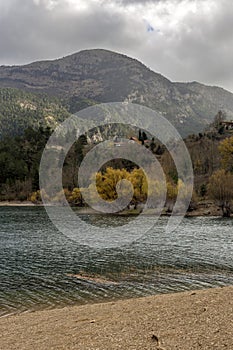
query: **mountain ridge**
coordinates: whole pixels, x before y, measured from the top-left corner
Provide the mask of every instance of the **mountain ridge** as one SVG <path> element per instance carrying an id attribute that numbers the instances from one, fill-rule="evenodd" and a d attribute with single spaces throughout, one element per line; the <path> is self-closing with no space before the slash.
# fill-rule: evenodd
<path id="1" fill-rule="evenodd" d="M 0 88 L 15 88 L 34 93 L 44 93 L 65 100 L 70 112 L 74 113 L 81 100 L 89 100 L 95 103 L 117 102 L 126 101 L 141 104 L 158 111 L 174 125 L 183 136 L 193 133 L 201 132 L 212 121 L 219 109 L 223 109 L 229 118 L 233 118 L 233 94 L 225 89 L 215 86 L 210 86 L 197 82 L 172 82 L 161 74 L 153 71 L 137 60 L 122 54 L 103 49 L 86 50 L 53 60 L 38 61 L 20 66 L 0 66 Z"/>

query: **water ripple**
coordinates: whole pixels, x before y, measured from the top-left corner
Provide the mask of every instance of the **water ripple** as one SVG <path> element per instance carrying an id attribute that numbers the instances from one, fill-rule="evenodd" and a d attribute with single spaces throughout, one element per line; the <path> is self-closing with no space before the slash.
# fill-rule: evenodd
<path id="1" fill-rule="evenodd" d="M 229 285 L 233 284 L 233 261 L 232 257 L 233 239 L 232 230 L 233 220 L 223 220 L 216 218 L 200 218 L 184 219 L 183 223 L 175 233 L 168 235 L 164 229 L 167 218 L 161 218 L 154 229 L 145 235 L 141 240 L 120 249 L 108 249 L 99 251 L 78 245 L 70 241 L 56 230 L 48 219 L 43 208 L 33 208 L 0 207 L 0 239 L 1 243 L 0 266 L 0 317 L 14 313 L 42 309 L 48 309 L 70 305 L 104 301 L 133 297 L 211 287 Z M 125 223 L 130 218 L 114 216 L 98 216 L 94 218 L 89 216 L 83 216 L 83 220 L 93 220 L 98 224 L 109 228 L 109 234 L 111 234 L 111 227 Z M 153 216 L 147 219 L 154 221 Z"/>

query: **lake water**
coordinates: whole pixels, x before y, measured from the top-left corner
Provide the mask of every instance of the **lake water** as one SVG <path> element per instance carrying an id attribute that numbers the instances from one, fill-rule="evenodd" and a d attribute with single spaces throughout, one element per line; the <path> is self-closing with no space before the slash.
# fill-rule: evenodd
<path id="1" fill-rule="evenodd" d="M 233 220 L 217 218 L 185 218 L 179 228 L 171 234 L 166 233 L 165 229 L 167 218 L 161 217 L 153 230 L 145 235 L 139 240 L 127 246 L 117 248 L 96 250 L 70 240 L 56 229 L 50 221 L 43 207 L 0 207 L 0 240 L 1 244 L 0 259 L 0 316 L 21 312 L 94 302 L 114 300 L 122 298 L 137 297 L 155 294 L 229 285 L 233 285 Z M 111 228 L 128 222 L 131 217 L 82 215 L 82 220 L 107 227 L 111 235 Z M 71 275 L 81 273 L 103 277 L 110 282 L 106 282 L 80 279 Z M 151 215 L 148 220 L 155 220 Z"/>

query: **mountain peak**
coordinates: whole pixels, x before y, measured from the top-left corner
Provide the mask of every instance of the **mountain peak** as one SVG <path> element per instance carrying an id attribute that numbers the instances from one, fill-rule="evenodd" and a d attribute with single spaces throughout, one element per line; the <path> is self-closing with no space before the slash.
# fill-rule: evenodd
<path id="1" fill-rule="evenodd" d="M 208 123 L 212 121 L 220 106 L 227 112 L 233 114 L 233 94 L 222 89 L 206 86 L 197 82 L 185 83 L 173 83 L 160 74 L 154 72 L 137 60 L 122 54 L 108 50 L 97 48 L 81 51 L 55 60 L 35 62 L 24 66 L 0 67 L 0 87 L 12 87 L 36 93 L 44 93 L 64 99 L 75 106 L 77 101 L 88 99 L 95 102 L 114 102 L 127 101 L 141 104 L 158 111 L 174 124 L 183 135 L 202 131 Z"/>

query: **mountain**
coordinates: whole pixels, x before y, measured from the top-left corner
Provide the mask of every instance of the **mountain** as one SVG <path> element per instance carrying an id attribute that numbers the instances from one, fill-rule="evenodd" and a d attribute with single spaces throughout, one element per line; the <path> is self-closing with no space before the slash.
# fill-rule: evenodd
<path id="1" fill-rule="evenodd" d="M 9 87 L 35 93 L 42 93 L 62 99 L 66 107 L 73 113 L 94 103 L 128 101 L 144 105 L 160 112 L 178 129 L 183 136 L 202 131 L 213 119 L 219 109 L 223 109 L 230 119 L 233 115 L 233 94 L 221 88 L 207 86 L 196 82 L 188 83 L 180 83 L 172 82 L 161 75 L 152 71 L 140 62 L 124 55 L 109 51 L 98 49 L 86 50 L 57 60 L 36 62 L 22 66 L 0 66 L 0 87 Z"/>

